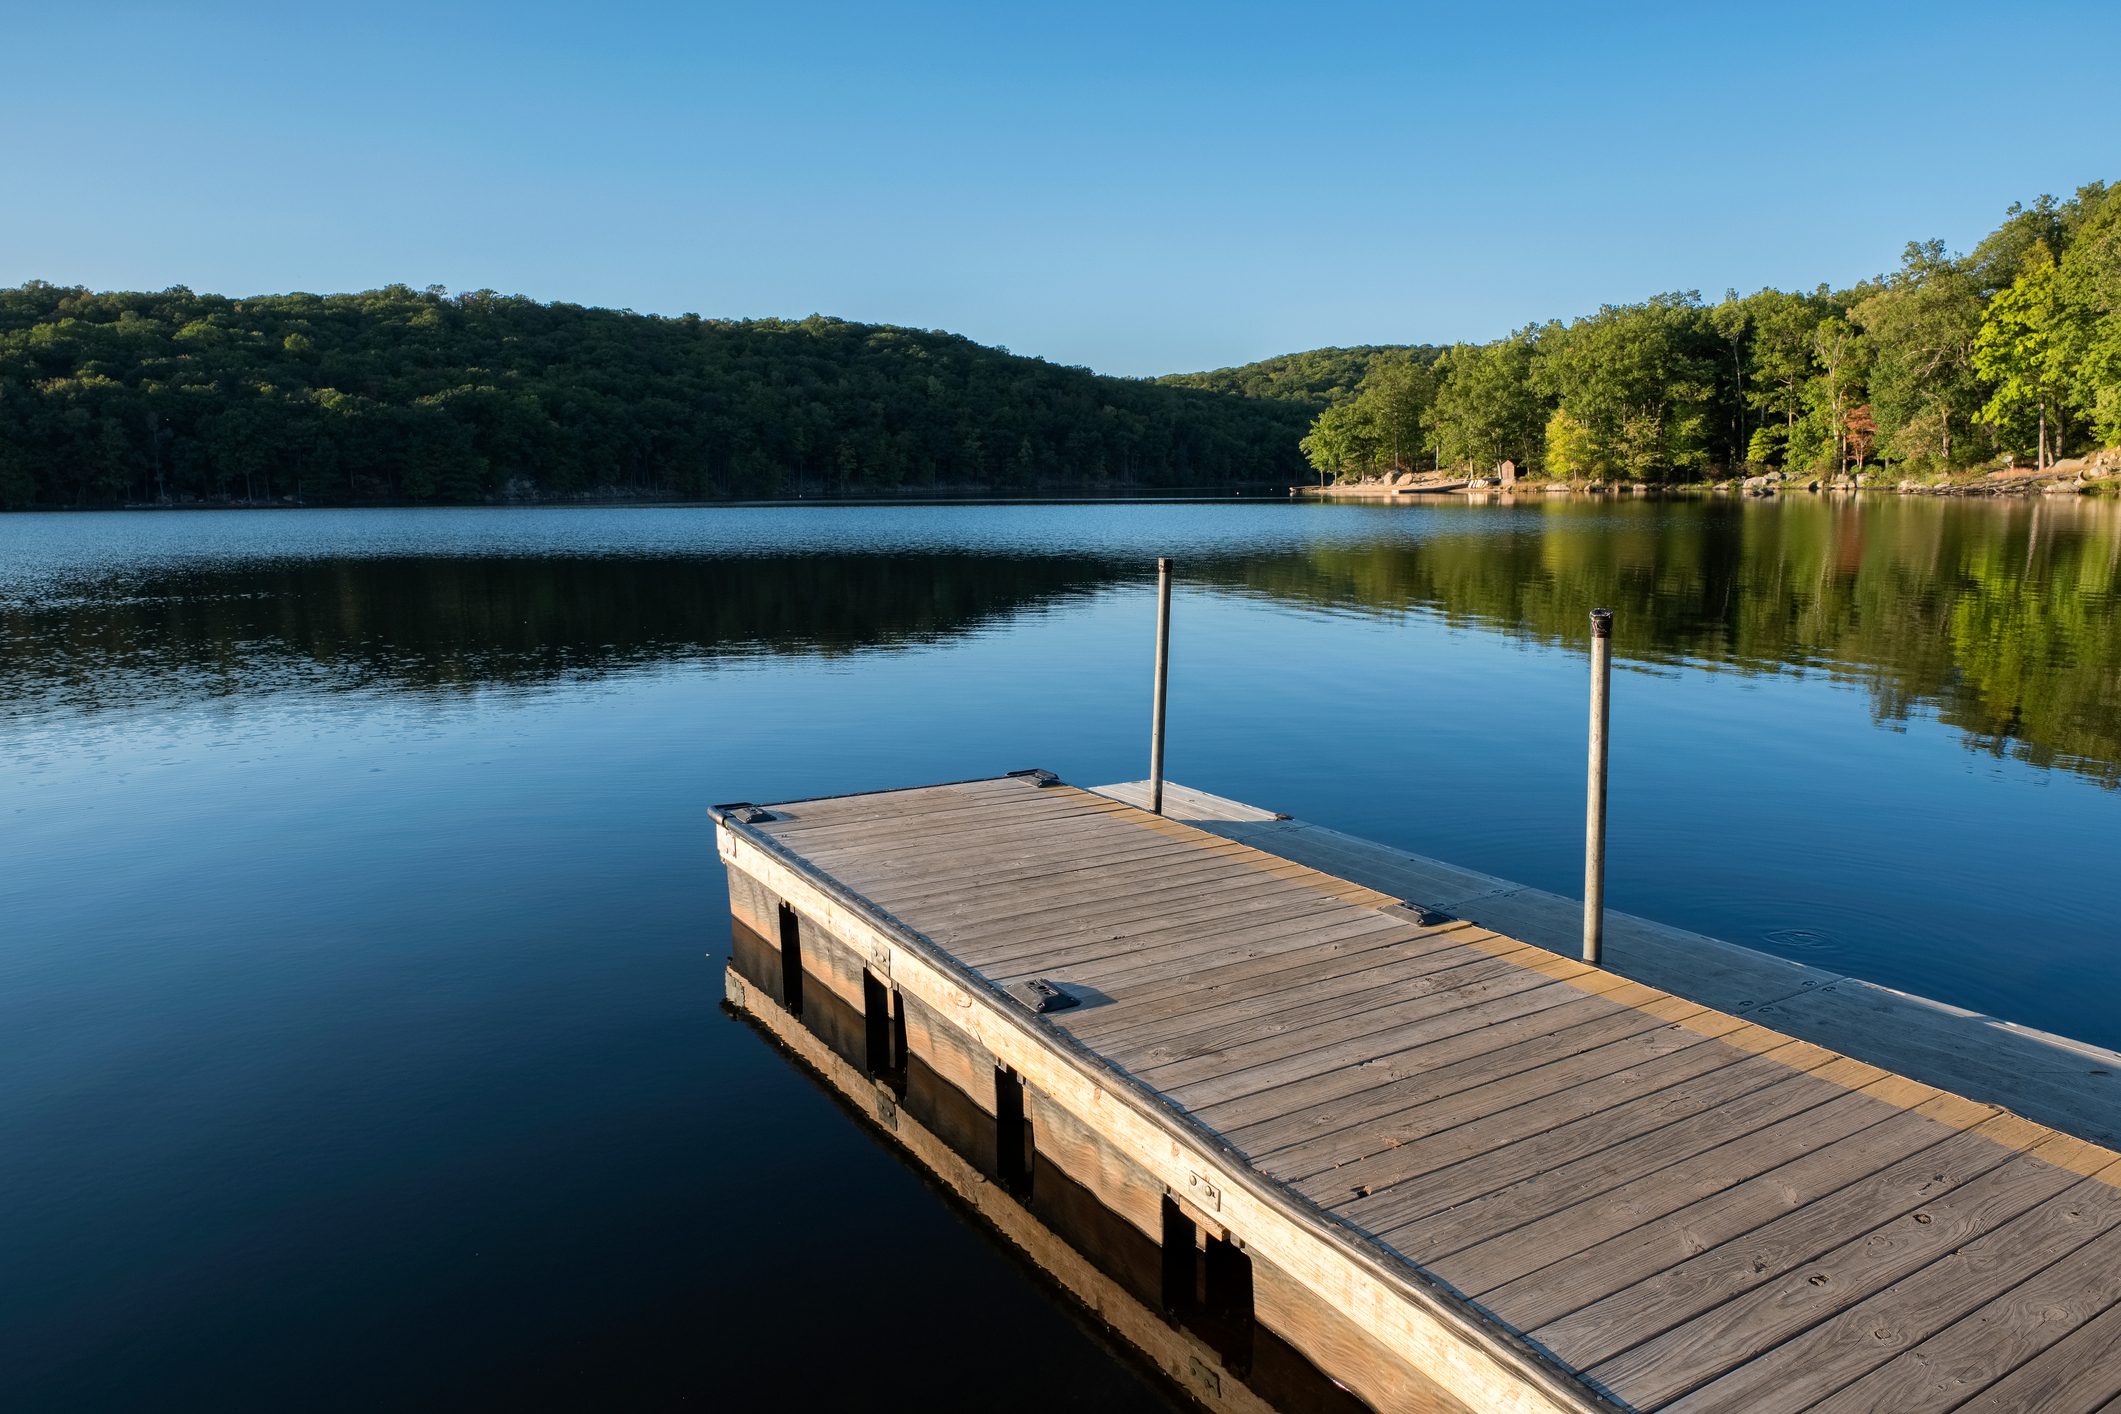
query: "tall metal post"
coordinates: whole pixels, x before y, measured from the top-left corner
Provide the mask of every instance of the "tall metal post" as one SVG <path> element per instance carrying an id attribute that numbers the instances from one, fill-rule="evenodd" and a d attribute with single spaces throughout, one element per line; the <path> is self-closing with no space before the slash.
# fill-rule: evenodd
<path id="1" fill-rule="evenodd" d="M 1158 607 L 1150 764 L 1150 807 L 1153 813 L 1162 814 L 1164 775 L 1163 769 L 1172 573 L 1171 559 L 1158 557 Z"/>
<path id="2" fill-rule="evenodd" d="M 1583 961 L 1599 964 L 1603 939 L 1606 812 L 1608 769 L 1609 690 L 1612 614 L 1607 608 L 1591 610 L 1591 682 L 1587 795 L 1583 946 Z"/>

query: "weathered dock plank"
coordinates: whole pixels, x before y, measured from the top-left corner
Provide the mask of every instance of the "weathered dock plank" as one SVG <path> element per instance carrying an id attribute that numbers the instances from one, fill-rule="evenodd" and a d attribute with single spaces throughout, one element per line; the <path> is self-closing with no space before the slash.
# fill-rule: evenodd
<path id="1" fill-rule="evenodd" d="M 1427 1408 L 1524 1409 L 1949 1408 L 2018 1391 L 2087 1410 L 2121 1394 L 2121 1362 L 2106 1339 L 2121 1306 L 2121 1160 L 2083 1131 L 2067 1133 L 1865 1057 L 1815 1011 L 1808 1037 L 1761 1021 L 1846 981 L 1714 943 L 1697 992 L 1657 984 L 1691 936 L 1619 919 L 1606 933 L 1611 970 L 1591 968 L 1510 934 L 1505 917 L 1553 918 L 1558 900 L 1470 874 L 1170 785 L 1163 818 L 1128 805 L 1128 786 L 1091 793 L 1023 777 L 769 807 L 769 818 L 719 820 L 737 917 L 764 940 L 801 935 L 801 965 L 852 1019 L 835 1022 L 844 1049 L 864 1044 L 885 1099 L 903 1092 L 907 1051 L 986 1123 L 1004 1185 L 1030 1172 L 1017 1148 L 1059 1165 L 1139 1241 L 1156 1241 L 1222 1321 L 1238 1305 L 1316 1362 L 1364 1355 L 1363 1389 L 1423 1389 Z M 1058 984 L 1078 1004 L 1039 1015 L 1003 990 L 1032 976 Z M 2039 1094 L 2057 1111 L 2069 1088 L 2052 1075 Z M 1322 1335 L 1316 1310 L 1353 1322 Z M 1464 917 L 1426 917 L 1402 899 Z"/>
<path id="2" fill-rule="evenodd" d="M 1625 913 L 1608 911 L 1602 964 L 1614 972 L 1972 1098 L 2001 1104 L 2029 1118 L 2112 1147 L 2121 1145 L 2121 1053 Z M 1581 941 L 1581 901 L 1166 782 L 1166 817 L 1469 919 L 1516 939 L 1573 957 Z M 1096 787 L 1098 793 L 1139 806 L 1147 801 L 1145 781 Z"/>

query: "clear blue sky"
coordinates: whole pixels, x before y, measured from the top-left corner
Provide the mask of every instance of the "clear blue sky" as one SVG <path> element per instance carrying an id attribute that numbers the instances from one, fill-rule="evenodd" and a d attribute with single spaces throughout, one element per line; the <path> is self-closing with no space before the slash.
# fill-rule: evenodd
<path id="1" fill-rule="evenodd" d="M 1892 266 L 1910 237 L 1971 246 L 2013 201 L 2121 175 L 2121 110 L 2102 89 L 2121 45 L 2121 4 L 1672 6 L 1064 5 L 339 5 L 27 4 L 6 7 L 0 105 L 0 279 L 248 293 L 435 283 L 671 313 L 840 316 L 945 329 L 1067 363 L 1130 375 L 1216 366 L 1324 344 L 1488 339 L 1523 323 L 1672 289 L 1843 284 Z"/>

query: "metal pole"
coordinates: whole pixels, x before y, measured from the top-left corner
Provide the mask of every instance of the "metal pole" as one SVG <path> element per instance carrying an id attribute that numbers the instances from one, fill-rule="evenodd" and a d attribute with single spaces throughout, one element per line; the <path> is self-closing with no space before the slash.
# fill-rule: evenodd
<path id="1" fill-rule="evenodd" d="M 1591 611 L 1591 685 L 1588 760 L 1583 945 L 1583 961 L 1595 965 L 1600 962 L 1604 919 L 1605 827 L 1608 768 L 1609 692 L 1612 611 L 1600 607 Z"/>
<path id="2" fill-rule="evenodd" d="M 1158 606 L 1150 767 L 1151 811 L 1160 815 L 1162 811 L 1164 776 L 1163 766 L 1166 707 L 1172 571 L 1170 558 L 1160 557 L 1158 561 Z"/>

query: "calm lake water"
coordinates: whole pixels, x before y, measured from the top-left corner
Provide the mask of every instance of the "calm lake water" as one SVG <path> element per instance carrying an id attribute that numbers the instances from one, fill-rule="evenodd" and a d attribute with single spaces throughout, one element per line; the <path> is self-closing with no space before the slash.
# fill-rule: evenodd
<path id="1" fill-rule="evenodd" d="M 956 1380 L 918 1393 L 934 1409 L 1159 1409 L 1164 1399 L 753 1033 L 719 1011 L 726 903 L 703 808 L 1046 767 L 1085 785 L 1144 774 L 1155 555 L 1179 559 L 1168 764 L 1172 779 L 1571 894 L 1580 886 L 1586 610 L 1616 610 L 1610 902 L 1621 908 L 2107 1045 L 2121 1045 L 2121 507 L 2109 502 L 1556 502 L 1515 506 L 1111 505 L 136 514 L 0 518 L 0 1280 L 0 1406 L 19 1408 L 893 1407 L 904 1354 L 948 1338 Z"/>

